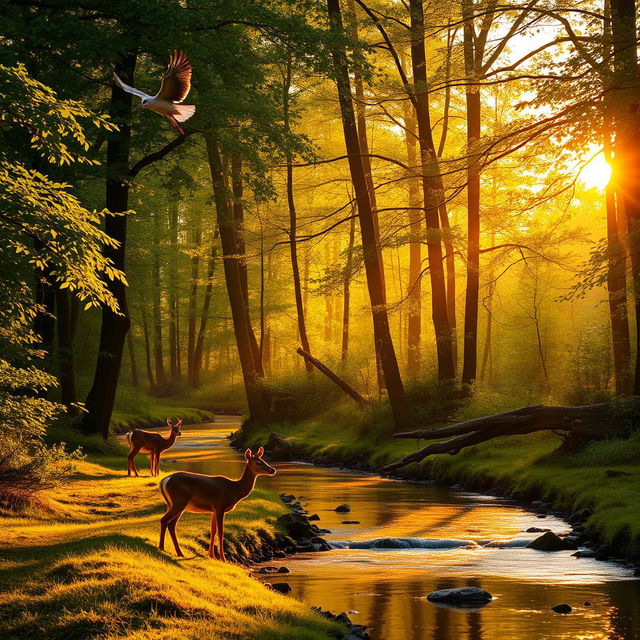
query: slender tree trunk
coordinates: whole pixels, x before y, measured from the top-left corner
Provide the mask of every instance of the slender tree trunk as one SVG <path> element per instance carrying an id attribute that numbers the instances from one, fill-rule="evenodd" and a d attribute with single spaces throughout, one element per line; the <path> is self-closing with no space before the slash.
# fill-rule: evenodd
<path id="1" fill-rule="evenodd" d="M 142 309 L 143 331 L 145 346 L 145 360 L 147 377 L 150 387 L 155 387 L 155 380 L 153 372 L 152 359 L 150 343 L 148 324 L 146 312 L 143 303 Z"/>
<path id="2" fill-rule="evenodd" d="M 239 258 L 238 266 L 241 285 L 241 291 L 244 301 L 244 307 L 249 338 L 256 373 L 260 377 L 264 377 L 259 348 L 251 322 L 248 289 L 248 275 L 244 229 L 243 179 L 242 174 L 242 163 L 241 158 L 236 152 L 231 155 L 231 178 L 233 197 L 232 213 L 233 217 L 233 230 L 237 254 Z"/>
<path id="3" fill-rule="evenodd" d="M 395 423 L 398 428 L 411 422 L 408 407 L 391 335 L 385 298 L 383 290 L 382 267 L 380 263 L 379 242 L 375 232 L 375 227 L 369 191 L 362 162 L 362 156 L 353 106 L 347 59 L 343 44 L 336 43 L 332 52 L 349 166 L 357 202 L 367 283 L 372 311 L 375 344 L 380 354 L 380 358 Z M 339 0 L 328 0 L 327 5 L 331 30 L 340 37 L 344 35 Z"/>
<path id="4" fill-rule="evenodd" d="M 118 280 L 107 280 L 107 286 L 119 305 L 119 314 L 104 306 L 102 310 L 102 321 L 96 368 L 93 383 L 85 402 L 87 412 L 83 419 L 83 427 L 89 433 L 101 433 L 105 439 L 109 434 L 109 426 L 114 404 L 126 334 L 130 325 L 126 297 L 126 286 Z M 132 106 L 132 96 L 114 85 L 112 89 L 109 112 L 112 119 L 119 124 L 119 131 L 110 134 L 107 142 L 106 177 L 106 208 L 113 213 L 121 213 L 128 210 L 129 182 L 125 177 L 129 164 L 131 141 L 130 123 Z M 112 261 L 114 268 L 125 271 L 126 215 L 107 216 L 105 223 L 105 232 L 118 242 L 118 246 L 105 249 L 105 255 Z M 127 54 L 115 65 L 115 71 L 126 83 L 133 84 L 133 76 L 137 58 L 136 54 Z"/>
<path id="5" fill-rule="evenodd" d="M 164 354 L 162 328 L 161 285 L 160 262 L 160 238 L 159 219 L 157 211 L 154 211 L 152 215 L 153 236 L 152 257 L 152 288 L 153 312 L 153 336 L 155 371 L 155 377 L 158 385 L 164 385 L 166 382 L 166 375 L 164 365 Z"/>
<path id="6" fill-rule="evenodd" d="M 219 230 L 222 247 L 224 270 L 239 358 L 243 376 L 251 421 L 267 422 L 271 416 L 260 381 L 261 376 L 256 369 L 250 335 L 253 333 L 248 324 L 247 300 L 243 290 L 243 278 L 241 264 L 244 260 L 244 252 L 238 254 L 238 243 L 235 231 L 237 222 L 234 218 L 226 189 L 221 156 L 217 141 L 210 135 L 206 135 L 205 139 L 212 182 Z"/>
<path id="7" fill-rule="evenodd" d="M 621 194 L 629 230 L 629 243 L 636 323 L 636 355 L 633 390 L 633 395 L 640 395 L 640 185 L 640 117 L 637 94 L 640 77 L 637 56 L 636 29 L 636 0 L 611 0 L 611 22 L 614 56 L 615 114 L 616 136 L 614 176 L 617 193 Z"/>
<path id="8" fill-rule="evenodd" d="M 212 246 L 207 273 L 207 282 L 204 294 L 200 322 L 194 349 L 193 357 L 191 385 L 196 388 L 200 386 L 200 378 L 202 366 L 202 360 L 207 327 L 209 310 L 212 296 L 213 282 L 217 252 L 218 228 L 216 225 Z"/>
<path id="9" fill-rule="evenodd" d="M 297 218 L 295 206 L 293 170 L 291 153 L 287 150 L 287 199 L 289 214 L 289 241 L 291 262 L 293 277 L 295 302 L 296 306 L 298 334 L 302 348 L 306 353 L 311 353 L 306 327 L 302 296 L 302 292 L 297 251 Z M 290 91 L 292 72 L 292 58 L 288 58 L 283 87 L 283 114 L 285 130 L 290 132 L 290 118 L 289 111 Z M 313 376 L 313 366 L 309 361 L 304 360 L 306 371 L 309 376 Z"/>
<path id="10" fill-rule="evenodd" d="M 191 276 L 188 319 L 187 342 L 187 358 L 188 362 L 187 369 L 189 382 L 193 387 L 195 377 L 194 366 L 195 348 L 196 344 L 197 302 L 200 256 L 202 237 L 201 215 L 197 212 L 193 232 L 193 253 L 191 259 Z"/>
<path id="11" fill-rule="evenodd" d="M 422 318 L 421 307 L 422 289 L 421 285 L 422 277 L 421 271 L 422 267 L 421 242 L 422 238 L 419 182 L 417 178 L 411 177 L 408 182 L 409 227 L 410 231 L 409 255 L 408 298 L 407 343 L 407 376 L 416 377 L 420 373 L 421 361 L 421 334 Z M 404 101 L 405 139 L 408 165 L 412 174 L 418 166 L 416 146 L 417 142 L 416 125 L 412 105 Z"/>
<path id="12" fill-rule="evenodd" d="M 347 360 L 349 347 L 350 309 L 351 282 L 353 265 L 353 254 L 355 235 L 355 216 L 350 220 L 349 242 L 347 252 L 344 275 L 343 294 L 343 308 L 342 331 L 341 362 L 344 366 Z"/>
<path id="13" fill-rule="evenodd" d="M 74 311 L 76 316 L 78 311 L 77 304 L 73 305 L 70 300 L 69 293 L 65 290 L 57 289 L 56 295 L 57 318 L 59 373 L 61 400 L 70 415 L 78 415 L 76 404 L 78 400 L 77 395 L 75 369 L 74 348 L 73 344 L 75 331 Z"/>
<path id="14" fill-rule="evenodd" d="M 176 383 L 180 378 L 179 348 L 178 345 L 178 304 L 177 281 L 178 237 L 178 211 L 179 207 L 177 202 L 172 202 L 169 206 L 169 229 L 170 249 L 169 272 L 169 289 L 168 293 L 169 303 L 169 339 L 170 371 L 172 380 Z M 176 194 L 177 199 L 180 194 Z"/>
<path id="15" fill-rule="evenodd" d="M 127 344 L 129 357 L 131 378 L 131 383 L 134 388 L 139 388 L 140 386 L 137 364 L 134 342 L 132 333 L 130 330 L 127 334 Z"/>
<path id="16" fill-rule="evenodd" d="M 420 158 L 427 237 L 427 246 L 432 299 L 432 315 L 436 339 L 439 380 L 452 380 L 455 376 L 453 359 L 451 330 L 448 316 L 439 215 L 440 206 L 444 199 L 444 192 L 431 130 L 427 86 L 424 18 L 422 0 L 410 0 L 411 34 L 411 52 L 416 113 L 420 151 Z"/>
<path id="17" fill-rule="evenodd" d="M 467 257 L 464 329 L 464 349 L 462 379 L 463 385 L 472 385 L 477 374 L 477 345 L 478 323 L 479 278 L 480 222 L 480 168 L 476 148 L 479 142 L 481 130 L 481 97 L 478 85 L 466 85 L 467 152 L 467 216 L 468 222 L 467 245 Z M 475 82 L 477 77 L 472 12 L 469 0 L 462 0 L 463 14 L 466 20 L 464 26 L 464 47 L 465 73 L 468 81 Z"/>

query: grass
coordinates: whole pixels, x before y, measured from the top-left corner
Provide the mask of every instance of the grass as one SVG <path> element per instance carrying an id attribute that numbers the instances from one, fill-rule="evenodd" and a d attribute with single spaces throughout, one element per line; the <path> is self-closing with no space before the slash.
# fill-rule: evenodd
<path id="1" fill-rule="evenodd" d="M 124 450 L 111 442 L 111 449 L 78 463 L 77 472 L 65 486 L 43 494 L 37 512 L 19 516 L 4 514 L 0 535 L 0 636 L 14 639 L 83 640 L 91 638 L 144 640 L 255 639 L 317 640 L 341 636 L 340 627 L 313 613 L 306 605 L 269 589 L 250 576 L 245 568 L 207 558 L 209 518 L 201 514 L 185 514 L 177 528 L 186 558 L 180 559 L 156 549 L 160 515 L 165 511 L 156 480 L 149 477 L 127 478 L 123 473 Z M 276 534 L 275 518 L 286 510 L 276 495 L 259 487 L 227 517 L 225 532 L 226 550 L 246 554 L 246 548 L 263 537 Z"/>
<path id="2" fill-rule="evenodd" d="M 570 512 L 588 507 L 593 513 L 586 525 L 599 540 L 610 545 L 619 553 L 638 559 L 640 555 L 640 477 L 640 433 L 636 432 L 628 439 L 606 440 L 592 443 L 579 453 L 572 455 L 558 455 L 554 453 L 561 443 L 560 438 L 549 431 L 535 434 L 500 438 L 463 450 L 456 455 L 434 455 L 421 463 L 406 467 L 403 473 L 415 477 L 431 478 L 444 483 L 458 482 L 480 489 L 497 489 L 504 493 L 527 499 L 539 498 L 551 502 L 557 509 Z M 379 468 L 425 445 L 424 441 L 390 439 L 389 417 L 375 406 L 362 412 L 343 402 L 314 417 L 292 424 L 281 424 L 252 429 L 248 437 L 248 444 L 264 443 L 270 431 L 277 431 L 289 439 L 307 457 L 341 462 L 350 467 L 364 463 L 370 468 Z M 514 401 L 480 397 L 458 410 L 457 417 L 463 419 L 513 408 Z M 627 475 L 608 477 L 607 470 L 620 471 Z"/>

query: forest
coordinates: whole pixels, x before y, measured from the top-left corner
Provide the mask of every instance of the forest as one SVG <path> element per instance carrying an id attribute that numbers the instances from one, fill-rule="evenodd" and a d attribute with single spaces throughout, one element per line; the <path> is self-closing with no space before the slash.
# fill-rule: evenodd
<path id="1" fill-rule="evenodd" d="M 640 609 L 640 518 L 635 507 L 640 496 L 640 75 L 636 0 L 247 0 L 239 2 L 188 0 L 0 0 L 0 521 L 0 636 L 57 638 L 344 638 L 461 640 L 497 637 L 498 620 L 513 616 L 509 637 L 635 640 Z M 243 464 L 257 488 L 223 524 L 188 515 L 180 522 L 179 539 L 197 562 L 174 562 L 155 548 L 164 506 L 172 513 L 171 475 L 240 473 Z M 521 553 L 513 569 L 480 566 L 446 577 L 469 547 L 433 552 L 446 540 L 505 544 L 500 553 Z M 429 591 L 478 587 L 523 598 L 515 604 L 502 596 L 481 611 L 434 608 Z M 385 538 L 387 574 L 369 554 L 348 585 L 339 567 Z M 550 549 L 507 543 L 527 530 L 555 536 L 559 561 L 536 556 Z M 477 495 L 496 495 L 495 531 L 480 514 L 486 505 Z M 323 588 L 305 555 L 317 552 L 329 571 Z M 550 562 L 547 592 L 530 586 L 543 563 Z M 169 94 L 171 82 L 182 91 L 169 99 L 170 115 L 148 102 Z M 290 519 L 303 517 L 306 537 L 292 534 Z M 537 613 L 523 622 L 517 613 L 528 601 Z M 279 557 L 288 582 L 272 584 Z M 395 558 L 410 547 L 418 556 L 405 564 Z M 166 525 L 180 557 L 174 529 L 183 511 Z M 429 579 L 412 577 L 418 565 L 430 567 Z M 393 495 L 387 477 L 408 481 Z M 574 581 L 570 562 L 585 563 Z"/>

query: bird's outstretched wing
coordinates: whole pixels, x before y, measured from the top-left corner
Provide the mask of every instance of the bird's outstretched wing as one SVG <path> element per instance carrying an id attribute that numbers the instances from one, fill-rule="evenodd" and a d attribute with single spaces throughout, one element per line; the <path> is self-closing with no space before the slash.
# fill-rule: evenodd
<path id="1" fill-rule="evenodd" d="M 153 97 L 149 95 L 128 85 L 121 80 L 118 75 L 114 71 L 113 78 L 116 84 L 124 91 L 139 97 L 142 99 Z"/>
<path id="2" fill-rule="evenodd" d="M 170 58 L 167 70 L 164 75 L 160 89 L 155 98 L 177 103 L 182 102 L 186 97 L 190 89 L 192 70 L 190 61 L 187 55 L 181 51 L 173 51 Z"/>

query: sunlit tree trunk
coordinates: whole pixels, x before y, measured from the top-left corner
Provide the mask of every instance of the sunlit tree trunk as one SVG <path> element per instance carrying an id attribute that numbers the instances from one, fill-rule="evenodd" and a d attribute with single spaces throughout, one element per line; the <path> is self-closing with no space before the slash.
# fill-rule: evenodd
<path id="1" fill-rule="evenodd" d="M 217 141 L 210 135 L 205 135 L 209 166 L 213 187 L 218 226 L 222 247 L 225 278 L 231 311 L 236 342 L 251 420 L 261 422 L 267 422 L 271 416 L 260 381 L 261 375 L 257 372 L 251 340 L 252 330 L 248 323 L 247 299 L 243 290 L 243 278 L 241 264 L 245 259 L 244 250 L 240 255 L 236 231 L 236 224 L 225 184 L 222 161 Z M 237 188 L 233 195 L 237 198 Z"/>
<path id="2" fill-rule="evenodd" d="M 72 415 L 78 415 L 78 410 L 74 405 L 78 402 L 77 394 L 75 368 L 74 343 L 78 317 L 78 300 L 74 297 L 70 299 L 69 293 L 65 290 L 57 289 L 56 298 L 57 317 L 59 374 L 61 401 L 67 408 L 67 412 Z"/>
<path id="3" fill-rule="evenodd" d="M 636 33 L 636 4 L 634 0 L 611 0 L 611 22 L 614 54 L 615 116 L 616 135 L 614 176 L 617 191 L 622 197 L 629 230 L 629 242 L 636 322 L 636 355 L 633 390 L 633 395 L 640 395 L 640 313 L 640 113 L 638 109 L 637 87 L 640 81 L 638 69 Z"/>
<path id="4" fill-rule="evenodd" d="M 189 383 L 194 386 L 195 373 L 194 370 L 194 361 L 196 341 L 197 308 L 198 300 L 198 287 L 200 260 L 200 255 L 202 240 L 202 228 L 201 215 L 198 211 L 194 220 L 193 239 L 193 252 L 191 258 L 191 273 L 189 303 L 187 337 L 187 367 Z"/>
<path id="5" fill-rule="evenodd" d="M 168 297 L 169 305 L 169 357 L 171 378 L 174 382 L 180 380 L 180 369 L 178 335 L 178 304 L 177 281 L 178 239 L 178 205 L 177 200 L 180 194 L 175 194 L 176 201 L 170 203 L 168 208 L 170 251 L 170 256 L 168 261 L 169 277 Z"/>
<path id="6" fill-rule="evenodd" d="M 341 363 L 345 365 L 348 357 L 349 344 L 350 314 L 351 284 L 353 264 L 353 254 L 355 235 L 355 216 L 350 220 L 349 243 L 347 249 L 344 274 L 343 293 L 342 335 L 341 354 Z"/>
<path id="7" fill-rule="evenodd" d="M 410 423 L 409 411 L 390 331 L 382 278 L 382 266 L 380 262 L 379 242 L 376 233 L 369 191 L 362 162 L 362 156 L 353 106 L 347 58 L 343 45 L 337 42 L 333 48 L 332 55 L 342 119 L 343 129 L 351 177 L 356 197 L 361 234 L 366 277 L 372 312 L 375 345 L 379 351 L 390 403 L 396 427 L 401 428 Z M 333 33 L 341 37 L 344 33 L 339 0 L 328 0 L 327 4 L 330 27 Z"/>
<path id="8" fill-rule="evenodd" d="M 155 387 L 155 380 L 153 372 L 152 359 L 148 326 L 146 310 L 143 303 L 142 310 L 142 321 L 145 350 L 145 360 L 147 377 L 150 387 Z"/>
<path id="9" fill-rule="evenodd" d="M 420 159 L 425 215 L 427 230 L 427 244 L 432 300 L 432 315 L 436 339 L 439 380 L 452 380 L 455 376 L 452 346 L 452 335 L 448 316 L 439 212 L 440 206 L 445 197 L 432 135 L 428 101 L 425 46 L 425 33 L 422 0 L 410 0 L 411 34 L 411 52 L 416 113 L 420 151 Z"/>
<path id="10" fill-rule="evenodd" d="M 289 213 L 289 245 L 293 279 L 298 331 L 301 346 L 305 352 L 311 353 L 309 341 L 306 328 L 305 315 L 302 297 L 302 292 L 297 247 L 297 217 L 294 196 L 294 187 L 293 166 L 291 153 L 287 150 L 286 184 L 288 209 Z M 288 58 L 283 83 L 283 119 L 286 132 L 290 132 L 290 91 L 292 75 L 292 57 Z M 313 365 L 305 360 L 306 371 L 308 376 L 313 376 Z"/>
<path id="11" fill-rule="evenodd" d="M 156 384 L 162 385 L 166 383 L 166 377 L 164 365 L 164 356 L 162 326 L 161 289 L 160 258 L 160 246 L 159 219 L 157 211 L 152 212 L 153 246 L 151 247 L 152 257 L 152 288 L 151 295 L 153 302 L 153 336 L 155 371 Z"/>
<path id="12" fill-rule="evenodd" d="M 129 358 L 131 381 L 132 386 L 139 389 L 140 385 L 136 356 L 135 347 L 132 332 L 131 330 L 127 332 L 127 345 Z"/>

